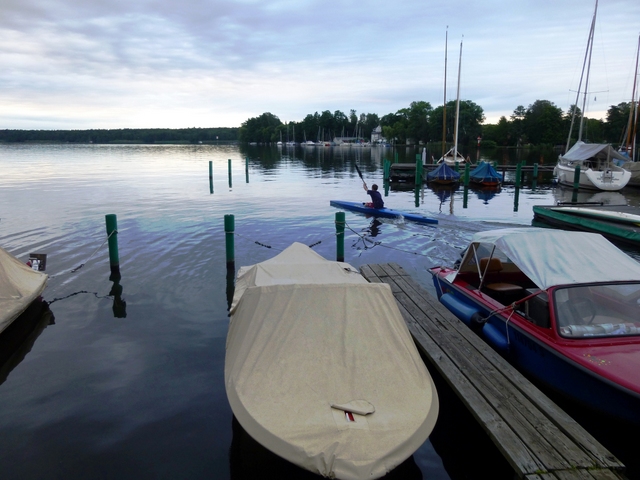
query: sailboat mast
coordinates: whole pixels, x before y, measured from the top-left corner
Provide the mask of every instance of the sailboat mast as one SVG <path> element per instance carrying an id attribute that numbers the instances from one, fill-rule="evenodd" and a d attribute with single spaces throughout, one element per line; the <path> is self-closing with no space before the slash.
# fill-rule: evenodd
<path id="1" fill-rule="evenodd" d="M 574 105 L 568 139 L 565 148 L 565 155 L 570 148 L 571 137 L 579 98 L 582 88 L 582 84 L 585 74 L 585 70 L 588 62 L 590 69 L 590 63 L 593 40 L 598 3 L 598 0 L 596 0 L 594 13 L 593 16 L 588 40 L 584 58 L 582 71 Z M 584 110 L 586 101 L 587 87 L 585 84 L 585 94 L 579 132 L 578 141 L 581 141 L 582 133 L 583 119 L 585 114 Z M 587 68 L 587 79 L 586 83 L 588 84 L 589 71 Z"/>
<path id="2" fill-rule="evenodd" d="M 629 118 L 627 128 L 626 143 L 627 151 L 628 155 L 631 148 L 631 153 L 630 158 L 635 162 L 635 152 L 637 128 L 638 106 L 636 99 L 636 92 L 638 72 L 638 60 L 640 56 L 640 37 L 639 35 L 636 60 L 635 71 L 632 94 L 632 99 L 630 107 Z"/>
<path id="3" fill-rule="evenodd" d="M 447 49 L 448 41 L 448 25 L 447 27 L 445 39 L 445 46 L 444 81 L 444 89 L 443 112 L 443 121 L 442 144 L 442 158 L 444 158 L 446 151 L 446 107 L 447 99 L 446 95 L 447 79 L 447 55 L 448 47 Z"/>
<path id="4" fill-rule="evenodd" d="M 582 112 L 579 131 L 578 137 L 578 141 L 582 140 L 582 136 L 584 120 L 585 116 L 586 105 L 586 101 L 588 93 L 588 89 L 590 69 L 592 55 L 593 45 L 593 41 L 595 29 L 596 16 L 597 10 L 597 0 L 596 3 L 596 7 L 593 18 L 592 23 L 590 34 L 589 43 L 590 44 L 589 53 L 587 72 L 585 83 L 585 87 L 583 99 L 583 103 Z"/>
<path id="5" fill-rule="evenodd" d="M 460 95 L 460 90 L 461 68 L 462 49 L 463 43 L 461 39 L 460 48 L 459 62 L 458 75 L 457 90 L 456 113 L 455 117 L 454 140 L 454 161 L 458 162 L 457 161 L 458 149 L 457 150 L 458 142 L 458 129 L 459 117 Z"/>

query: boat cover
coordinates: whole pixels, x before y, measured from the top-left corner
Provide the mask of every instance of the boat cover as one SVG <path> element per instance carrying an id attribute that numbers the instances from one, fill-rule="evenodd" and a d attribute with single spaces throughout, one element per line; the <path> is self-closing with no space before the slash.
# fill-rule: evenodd
<path id="1" fill-rule="evenodd" d="M 41 294 L 45 287 L 48 275 L 35 271 L 2 248 L 0 248 L 0 333 L 4 330 Z"/>
<path id="2" fill-rule="evenodd" d="M 496 249 L 503 253 L 526 275 L 541 289 L 545 290 L 551 286 L 599 282 L 632 281 L 640 281 L 640 264 L 619 249 L 601 235 L 594 233 L 565 231 L 540 228 L 511 228 L 474 233 L 471 243 L 495 245 Z M 461 263 L 460 271 L 477 271 L 473 248 L 469 248 Z"/>
<path id="3" fill-rule="evenodd" d="M 566 154 L 562 155 L 562 159 L 566 161 L 582 161 L 594 158 L 617 160 L 628 161 L 628 157 L 623 156 L 608 144 L 588 144 L 578 140 Z"/>
<path id="4" fill-rule="evenodd" d="M 486 162 L 481 162 L 474 170 L 470 172 L 469 177 L 471 181 L 478 182 L 502 182 L 502 175 L 496 171 L 490 163 Z"/>
<path id="5" fill-rule="evenodd" d="M 348 479 L 381 477 L 404 461 L 427 439 L 435 424 L 438 410 L 438 399 L 432 380 L 415 346 L 388 285 L 380 283 L 369 283 L 347 264 L 327 261 L 304 245 L 295 243 L 279 255 L 266 262 L 240 270 L 228 335 L 225 365 L 225 381 L 228 398 L 234 414 L 245 430 L 257 441 L 278 455 L 308 470 L 330 478 Z M 350 413 L 355 421 L 349 421 L 346 411 Z"/>
<path id="6" fill-rule="evenodd" d="M 442 180 L 459 180 L 460 176 L 460 173 L 451 168 L 449 165 L 443 162 L 437 167 L 432 171 L 427 174 L 427 181 Z"/>

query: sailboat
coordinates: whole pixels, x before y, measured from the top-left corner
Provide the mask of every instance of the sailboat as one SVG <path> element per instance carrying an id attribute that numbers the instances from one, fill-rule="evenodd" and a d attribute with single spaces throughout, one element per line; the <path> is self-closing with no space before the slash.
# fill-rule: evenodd
<path id="1" fill-rule="evenodd" d="M 635 73 L 632 94 L 632 100 L 630 106 L 629 118 L 624 136 L 623 144 L 620 149 L 621 153 L 629 159 L 621 165 L 623 168 L 631 172 L 631 178 L 628 184 L 629 186 L 640 187 L 640 163 L 636 157 L 636 153 L 637 147 L 636 142 L 638 130 L 638 103 L 640 103 L 640 96 L 637 97 L 638 93 L 637 87 L 638 69 L 640 54 L 640 37 L 639 35 L 636 59 Z"/>
<path id="2" fill-rule="evenodd" d="M 460 96 L 460 87 L 461 67 L 462 49 L 463 43 L 461 40 L 460 47 L 459 64 L 458 73 L 457 94 L 455 120 L 454 135 L 454 146 L 439 159 L 437 163 L 446 163 L 447 165 L 454 166 L 457 164 L 464 164 L 466 160 L 458 150 L 458 130 L 459 118 Z M 445 94 L 445 109 L 446 107 L 446 92 Z M 446 118 L 446 112 L 445 114 L 445 120 Z"/>
<path id="3" fill-rule="evenodd" d="M 623 161 L 627 160 L 609 144 L 588 144 L 582 141 L 583 124 L 584 120 L 594 35 L 598 4 L 597 0 L 591 24 L 583 66 L 582 74 L 574 106 L 571 125 L 567 142 L 567 148 L 569 147 L 577 106 L 581 91 L 583 75 L 585 79 L 585 84 L 582 108 L 583 113 L 581 117 L 577 142 L 568 150 L 564 154 L 559 156 L 557 165 L 554 169 L 554 173 L 560 184 L 572 186 L 576 175 L 576 168 L 579 167 L 579 188 L 609 191 L 617 191 L 627 185 L 631 176 L 630 172 L 616 165 L 615 161 Z"/>

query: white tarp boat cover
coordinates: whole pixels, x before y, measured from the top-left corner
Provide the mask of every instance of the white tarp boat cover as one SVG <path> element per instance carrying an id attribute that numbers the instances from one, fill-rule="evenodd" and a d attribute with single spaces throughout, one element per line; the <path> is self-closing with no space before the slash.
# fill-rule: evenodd
<path id="1" fill-rule="evenodd" d="M 45 287 L 47 279 L 47 275 L 33 270 L 28 266 L 17 259 L 5 250 L 0 247 L 0 333 L 4 330 L 41 294 Z"/>
<path id="2" fill-rule="evenodd" d="M 226 391 L 234 414 L 245 430 L 262 445 L 287 460 L 320 475 L 342 479 L 379 478 L 397 466 L 414 453 L 429 436 L 437 420 L 438 400 L 432 380 L 416 348 L 388 285 L 369 283 L 347 264 L 326 260 L 302 244 L 295 243 L 282 253 L 266 262 L 240 269 L 228 335 L 225 368 Z"/>
<path id="3" fill-rule="evenodd" d="M 477 245 L 482 244 L 495 245 L 496 249 L 502 252 L 526 275 L 542 290 L 558 285 L 566 285 L 597 282 L 640 281 L 640 264 L 620 250 L 600 234 L 574 231 L 566 231 L 541 228 L 514 228 L 487 231 L 474 234 L 471 243 Z M 473 248 L 469 248 L 462 261 L 459 272 L 477 270 L 477 265 L 474 257 Z"/>
<path id="4" fill-rule="evenodd" d="M 562 159 L 566 161 L 584 161 L 592 158 L 609 159 L 612 161 L 618 159 L 616 160 L 628 161 L 628 157 L 623 156 L 608 144 L 588 144 L 578 140 L 566 154 L 562 155 Z"/>

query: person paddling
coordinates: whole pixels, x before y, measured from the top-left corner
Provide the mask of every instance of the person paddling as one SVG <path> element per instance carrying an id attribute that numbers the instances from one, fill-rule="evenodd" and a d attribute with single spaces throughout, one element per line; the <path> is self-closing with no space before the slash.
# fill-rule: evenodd
<path id="1" fill-rule="evenodd" d="M 371 190 L 369 190 L 365 182 L 363 182 L 363 188 L 371 198 L 372 202 L 365 203 L 365 206 L 378 209 L 384 208 L 384 202 L 378 188 L 377 184 L 373 184 Z"/>

